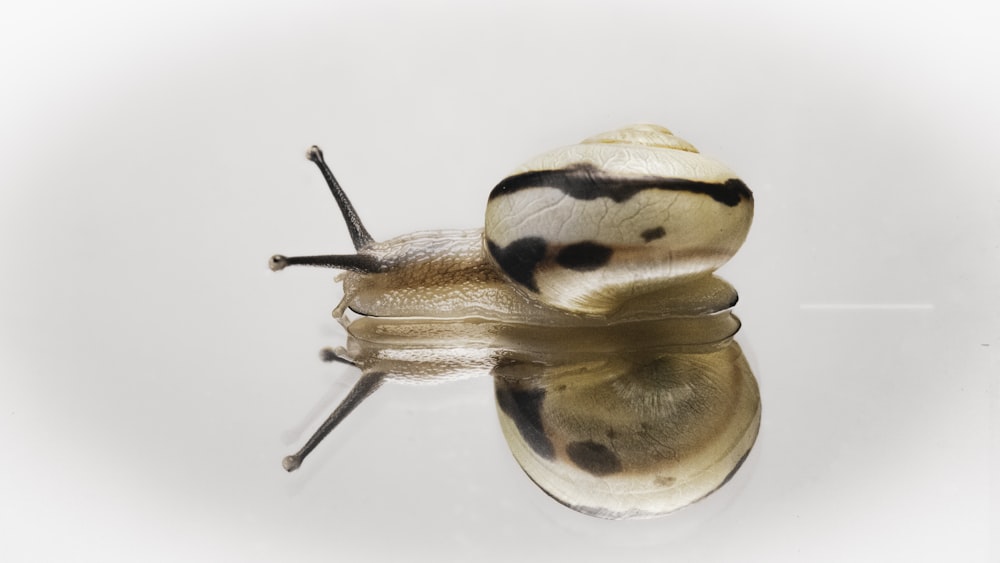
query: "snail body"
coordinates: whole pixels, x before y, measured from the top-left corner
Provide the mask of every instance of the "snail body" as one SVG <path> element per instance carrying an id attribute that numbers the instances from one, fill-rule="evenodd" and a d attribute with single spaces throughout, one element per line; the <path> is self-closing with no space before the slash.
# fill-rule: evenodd
<path id="1" fill-rule="evenodd" d="M 638 518 L 662 515 L 697 500 L 724 483 L 750 450 L 759 426 L 760 401 L 755 380 L 733 338 L 740 324 L 730 311 L 738 299 L 733 287 L 712 274 L 736 252 L 746 237 L 754 213 L 752 193 L 733 172 L 661 127 L 640 124 L 592 137 L 579 144 L 543 154 L 517 169 L 490 192 L 483 229 L 419 232 L 380 242 L 372 239 L 315 146 L 308 155 L 321 169 L 347 223 L 357 254 L 271 258 L 272 270 L 296 264 L 340 268 L 345 296 L 333 312 L 348 332 L 346 345 L 325 352 L 325 358 L 356 365 L 363 374 L 357 385 L 298 453 L 284 459 L 289 472 L 348 414 L 386 380 L 429 382 L 480 375 L 493 376 L 501 426 L 517 462 L 540 487 L 566 506 L 604 518 Z"/>

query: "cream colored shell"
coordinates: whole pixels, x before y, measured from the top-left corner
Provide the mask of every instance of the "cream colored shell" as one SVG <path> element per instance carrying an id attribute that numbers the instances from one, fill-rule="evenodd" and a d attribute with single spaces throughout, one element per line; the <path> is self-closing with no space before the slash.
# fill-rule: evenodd
<path id="1" fill-rule="evenodd" d="M 552 307 L 589 314 L 607 314 L 635 296 L 711 273 L 728 261 L 744 242 L 752 220 L 753 202 L 751 193 L 728 167 L 697 152 L 693 146 L 661 127 L 640 124 L 592 137 L 579 144 L 551 151 L 526 162 L 494 190 L 486 209 L 485 236 L 493 262 L 530 296 Z M 585 260 L 580 268 L 561 266 L 559 256 L 575 247 L 600 250 L 603 256 Z M 528 246 L 527 241 L 534 241 L 533 250 L 543 255 L 529 273 L 504 251 Z M 521 270 L 512 272 L 505 259 Z M 559 182 L 577 184 L 568 189 Z M 547 177 L 531 179 L 542 171 Z M 545 243 L 543 253 L 538 241 Z M 516 188 L 504 191 L 512 183 Z"/>

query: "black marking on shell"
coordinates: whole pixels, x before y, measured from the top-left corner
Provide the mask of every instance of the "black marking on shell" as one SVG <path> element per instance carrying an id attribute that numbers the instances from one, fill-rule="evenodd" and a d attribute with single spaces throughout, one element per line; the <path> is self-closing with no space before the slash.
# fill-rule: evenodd
<path id="1" fill-rule="evenodd" d="M 640 235 L 646 243 L 659 239 L 664 237 L 666 233 L 664 228 L 661 226 L 656 227 L 647 229 L 641 232 Z"/>
<path id="2" fill-rule="evenodd" d="M 689 192 L 706 195 L 718 202 L 730 207 L 738 205 L 742 199 L 752 201 L 752 193 L 742 181 L 736 178 L 729 179 L 722 183 L 715 183 L 679 178 L 655 177 L 632 177 L 609 174 L 588 163 L 570 165 L 563 169 L 532 171 L 510 176 L 501 181 L 490 193 L 489 200 L 524 189 L 542 187 L 557 189 L 576 199 L 589 200 L 606 197 L 616 202 L 626 201 L 642 191 L 651 189 Z"/>
<path id="3" fill-rule="evenodd" d="M 572 462 L 585 471 L 597 476 L 602 476 L 622 471 L 621 461 L 615 453 L 605 446 L 596 442 L 588 440 L 573 442 L 567 445 L 566 452 Z"/>
<path id="4" fill-rule="evenodd" d="M 534 278 L 536 266 L 546 257 L 547 245 L 544 239 L 537 237 L 526 237 L 511 242 L 508 246 L 501 248 L 491 240 L 486 241 L 488 251 L 499 266 L 509 278 L 534 292 L 538 292 L 538 288 Z"/>
<path id="5" fill-rule="evenodd" d="M 530 448 L 543 458 L 550 460 L 554 458 L 554 446 L 544 431 L 542 420 L 541 409 L 546 393 L 545 389 L 518 390 L 505 385 L 498 380 L 496 391 L 496 401 L 501 410 L 511 418 L 523 438 Z"/>
<path id="6" fill-rule="evenodd" d="M 577 271 L 594 271 L 608 263 L 614 251 L 609 247 L 589 241 L 564 246 L 558 253 L 555 259 L 558 264 L 565 268 Z"/>

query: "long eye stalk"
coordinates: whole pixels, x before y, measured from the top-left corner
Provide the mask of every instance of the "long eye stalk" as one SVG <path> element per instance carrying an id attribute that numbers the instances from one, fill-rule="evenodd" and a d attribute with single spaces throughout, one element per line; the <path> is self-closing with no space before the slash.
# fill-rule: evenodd
<path id="1" fill-rule="evenodd" d="M 325 162 L 323 154 L 320 148 L 313 145 L 307 152 L 307 158 L 316 164 L 323 175 L 334 198 L 340 208 L 346 223 L 355 248 L 359 250 L 373 242 L 373 238 L 364 226 L 354 207 Z"/>
<path id="2" fill-rule="evenodd" d="M 385 373 L 364 373 L 359 380 L 344 399 L 314 433 L 300 450 L 294 454 L 285 457 L 282 462 L 283 468 L 289 472 L 296 470 L 313 449 L 362 402 L 381 386 L 385 379 Z"/>

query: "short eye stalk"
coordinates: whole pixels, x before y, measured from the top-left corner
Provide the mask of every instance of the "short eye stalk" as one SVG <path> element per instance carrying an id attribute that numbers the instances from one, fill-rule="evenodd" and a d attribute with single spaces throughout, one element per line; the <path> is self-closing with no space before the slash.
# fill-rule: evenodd
<path id="1" fill-rule="evenodd" d="M 362 251 L 375 241 L 363 224 L 357 212 L 326 163 L 321 149 L 313 145 L 307 152 L 307 158 L 318 167 L 342 213 L 354 246 L 360 253 L 351 255 L 321 255 L 288 257 L 281 255 L 273 255 L 269 261 L 269 268 L 273 271 L 279 271 L 290 265 L 300 265 L 348 270 L 365 273 L 375 273 L 383 270 L 383 265 L 374 257 Z"/>
<path id="2" fill-rule="evenodd" d="M 352 255 L 324 255 L 288 257 L 281 255 L 273 255 L 269 261 L 269 268 L 273 271 L 279 271 L 288 266 L 299 265 L 347 270 L 365 273 L 375 273 L 383 271 L 383 265 L 374 256 L 363 254 L 356 254 Z"/>

